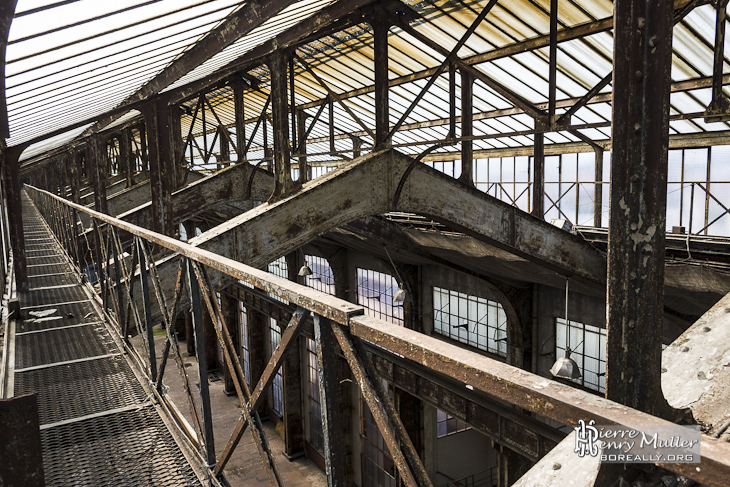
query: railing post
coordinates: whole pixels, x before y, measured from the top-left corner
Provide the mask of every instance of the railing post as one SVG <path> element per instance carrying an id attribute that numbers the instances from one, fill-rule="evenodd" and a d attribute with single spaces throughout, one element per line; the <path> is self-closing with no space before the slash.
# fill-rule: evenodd
<path id="1" fill-rule="evenodd" d="M 119 315 L 117 318 L 121 329 L 126 320 L 125 311 L 125 307 L 126 303 L 124 302 L 120 276 L 120 266 L 119 259 L 124 257 L 123 256 L 122 248 L 118 238 L 118 233 L 114 227 L 111 227 L 113 242 L 115 251 L 113 252 L 114 278 L 114 285 L 117 292 L 118 310 Z"/>
<path id="2" fill-rule="evenodd" d="M 216 459 L 214 441 L 214 435 L 212 425 L 212 414 L 211 410 L 205 347 L 203 331 L 203 324 L 201 294 L 199 284 L 192 265 L 188 258 L 186 262 L 190 301 L 192 312 L 194 336 L 196 344 L 196 354 L 198 369 L 201 403 L 202 404 L 205 452 L 206 461 L 209 467 L 211 467 L 216 464 Z"/>
<path id="3" fill-rule="evenodd" d="M 139 237 L 135 237 L 140 265 L 140 278 L 143 295 L 143 300 L 145 311 L 145 327 L 149 348 L 150 376 L 151 382 L 155 382 L 157 375 L 156 353 L 155 352 L 151 305 L 149 289 L 148 274 L 148 262 L 145 254 L 142 248 L 143 242 Z"/>

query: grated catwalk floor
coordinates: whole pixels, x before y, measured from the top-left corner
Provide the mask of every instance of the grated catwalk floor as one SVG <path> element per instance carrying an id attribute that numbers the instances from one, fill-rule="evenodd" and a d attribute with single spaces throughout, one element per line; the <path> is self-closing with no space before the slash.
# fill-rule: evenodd
<path id="1" fill-rule="evenodd" d="M 28 264 L 29 290 L 20 294 L 21 315 L 16 327 L 15 340 L 14 394 L 38 393 L 44 470 L 47 486 L 196 486 L 201 484 L 168 429 L 85 293 L 73 269 L 28 197 L 23 193 L 23 218 Z"/>

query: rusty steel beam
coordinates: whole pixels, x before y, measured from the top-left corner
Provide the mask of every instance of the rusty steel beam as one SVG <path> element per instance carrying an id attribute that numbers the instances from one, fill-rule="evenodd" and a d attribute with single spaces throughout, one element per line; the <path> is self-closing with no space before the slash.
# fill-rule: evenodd
<path id="1" fill-rule="evenodd" d="M 673 13 L 670 2 L 650 0 L 617 0 L 615 10 L 614 79 L 611 168 L 611 196 L 608 247 L 606 397 L 615 401 L 652 414 L 669 417 L 672 412 L 661 391 L 661 361 L 667 174 L 669 127 L 669 88 L 672 52 L 671 46 Z"/>
<path id="2" fill-rule="evenodd" d="M 365 401 L 380 431 L 386 445 L 405 485 L 409 487 L 423 486 L 432 487 L 432 484 L 415 449 L 408 436 L 390 397 L 374 375 L 370 373 L 351 340 L 337 323 L 331 323 L 332 331 L 348 363 Z"/>
<path id="3" fill-rule="evenodd" d="M 473 92 L 474 78 L 472 74 L 463 70 L 461 72 L 461 137 L 469 137 L 473 135 Z M 462 167 L 459 181 L 470 186 L 474 186 L 473 177 L 473 168 L 474 164 L 473 155 L 473 140 L 465 140 L 461 142 L 461 157 Z"/>
<path id="4" fill-rule="evenodd" d="M 214 232 L 207 232 L 193 240 L 194 245 L 227 255 L 253 266 L 261 266 L 278 257 L 294 250 L 323 232 L 362 217 L 392 211 L 412 212 L 446 222 L 453 228 L 563 274 L 570 271 L 577 279 L 596 284 L 605 282 L 605 258 L 584 240 L 537 219 L 508 204 L 465 185 L 423 164 L 418 164 L 412 169 L 397 203 L 392 203 L 397 190 L 391 182 L 402 180 L 413 160 L 394 151 L 382 151 L 369 154 L 330 173 L 327 177 L 306 183 L 302 190 L 283 200 L 245 213 L 218 226 Z"/>
<path id="5" fill-rule="evenodd" d="M 172 219 L 174 223 L 182 222 L 223 202 L 233 203 L 251 200 L 256 201 L 265 201 L 273 192 L 273 179 L 270 173 L 243 162 L 223 169 L 209 176 L 198 179 L 177 191 L 171 194 L 172 212 Z M 139 226 L 149 228 L 151 221 L 151 202 L 141 203 L 145 200 L 137 197 L 134 201 L 138 204 L 133 207 L 128 203 L 125 197 L 124 205 L 120 202 L 118 208 L 124 207 L 127 211 L 113 214 L 121 219 Z M 196 174 L 195 178 L 199 177 L 196 172 L 189 175 Z M 132 203 L 131 197 L 128 202 Z"/>
<path id="6" fill-rule="evenodd" d="M 280 342 L 276 349 L 272 354 L 261 377 L 251 393 L 248 407 L 251 412 L 256 411 L 264 400 L 264 393 L 271 385 L 277 372 L 283 363 L 286 354 L 290 348 L 298 345 L 297 338 L 303 324 L 308 318 L 310 311 L 300 307 L 295 312 L 286 328 L 282 334 Z M 218 462 L 215 467 L 214 473 L 218 475 L 222 472 L 238 444 L 249 423 L 245 415 L 238 421 L 225 448 L 221 454 Z"/>
<path id="7" fill-rule="evenodd" d="M 295 186 L 291 176 L 291 153 L 288 118 L 289 109 L 287 79 L 287 64 L 284 53 L 280 50 L 276 50 L 270 57 L 268 63 L 271 81 L 271 90 L 270 95 L 272 102 L 272 125 L 274 141 L 274 163 L 275 187 L 272 198 L 277 198 L 289 193 L 294 190 Z"/>
<path id="8" fill-rule="evenodd" d="M 367 316 L 358 316 L 350 319 L 350 333 L 360 338 L 462 383 L 468 387 L 569 426 L 578 426 L 578 420 L 594 420 L 601 425 L 637 425 L 638 431 L 643 426 L 669 426 L 673 423 L 595 395 L 500 362 L 432 337 Z M 702 464 L 658 464 L 663 468 L 691 478 L 703 484 L 720 487 L 730 475 L 730 443 L 702 435 Z"/>
<path id="9" fill-rule="evenodd" d="M 345 487 L 345 443 L 342 437 L 343 423 L 346 419 L 340 416 L 340 384 L 337 372 L 337 343 L 330 324 L 327 319 L 314 314 L 314 336 L 316 347 L 318 363 L 318 384 L 320 397 L 322 429 L 324 443 L 325 469 L 328 487 Z"/>
<path id="10" fill-rule="evenodd" d="M 256 64 L 261 64 L 264 58 L 278 49 L 293 46 L 299 42 L 331 24 L 338 19 L 342 19 L 352 13 L 356 13 L 346 24 L 354 23 L 363 16 L 358 12 L 359 8 L 373 1 L 371 0 L 341 0 L 325 8 L 303 21 L 261 44 L 230 63 L 204 78 L 176 88 L 170 92 L 171 102 L 176 103 L 182 101 L 215 85 L 235 73 L 249 68 Z"/>
<path id="11" fill-rule="evenodd" d="M 27 186 L 28 193 L 38 201 L 56 200 L 79 211 L 87 212 L 98 219 L 197 261 L 236 280 L 241 280 L 345 326 L 349 326 L 351 334 L 400 355 L 405 359 L 419 364 L 471 387 L 480 392 L 561 423 L 576 426 L 580 419 L 587 420 L 593 419 L 599 424 L 614 425 L 671 425 L 667 421 L 620 404 L 528 372 L 426 335 L 373 318 L 362 316 L 363 308 L 249 266 L 220 255 L 141 228 L 76 205 L 45 191 Z M 730 474 L 730 444 L 702 435 L 702 464 L 661 464 L 662 467 L 711 486 L 720 486 Z M 54 216 L 46 213 L 47 218 Z"/>

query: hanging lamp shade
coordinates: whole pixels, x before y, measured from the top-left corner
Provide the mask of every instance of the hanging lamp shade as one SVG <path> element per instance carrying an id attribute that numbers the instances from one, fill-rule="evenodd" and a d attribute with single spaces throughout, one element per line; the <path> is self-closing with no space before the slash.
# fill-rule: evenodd
<path id="1" fill-rule="evenodd" d="M 550 370 L 550 372 L 554 377 L 566 379 L 574 379 L 582 377 L 578 364 L 570 357 L 571 350 L 568 348 L 564 357 L 558 358 Z"/>

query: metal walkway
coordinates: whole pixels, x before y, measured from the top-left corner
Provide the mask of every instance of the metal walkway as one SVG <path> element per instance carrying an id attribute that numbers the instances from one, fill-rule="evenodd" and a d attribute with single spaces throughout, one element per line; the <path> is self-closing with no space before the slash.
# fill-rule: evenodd
<path id="1" fill-rule="evenodd" d="M 15 396 L 35 392 L 38 396 L 45 479 L 47 486 L 86 486 L 90 485 L 121 486 L 177 486 L 202 485 L 198 477 L 159 412 L 150 389 L 141 382 L 131 366 L 120 345 L 110 333 L 101 315 L 78 276 L 27 195 L 23 192 L 23 217 L 28 268 L 29 291 L 20 293 L 21 319 L 16 321 L 13 340 L 15 356 L 11 378 Z"/>

